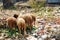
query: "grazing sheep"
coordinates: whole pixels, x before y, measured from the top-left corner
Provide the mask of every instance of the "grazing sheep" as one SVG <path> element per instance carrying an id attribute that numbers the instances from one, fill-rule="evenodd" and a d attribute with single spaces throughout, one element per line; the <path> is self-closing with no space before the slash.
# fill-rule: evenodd
<path id="1" fill-rule="evenodd" d="M 23 33 L 21 31 L 22 30 L 25 32 L 23 34 L 25 35 L 26 31 L 25 33 L 26 29 L 26 24 L 24 19 L 23 18 L 19 18 L 18 16 L 17 21 L 18 30 L 21 32 L 19 33 Z"/>
<path id="2" fill-rule="evenodd" d="M 23 18 L 24 18 L 26 23 L 29 27 L 30 31 L 31 32 L 33 24 L 35 25 L 36 17 L 34 14 L 25 14 Z"/>
<path id="3" fill-rule="evenodd" d="M 12 17 L 8 17 L 6 20 L 8 24 L 9 27 L 11 28 L 16 27 L 16 18 Z"/>

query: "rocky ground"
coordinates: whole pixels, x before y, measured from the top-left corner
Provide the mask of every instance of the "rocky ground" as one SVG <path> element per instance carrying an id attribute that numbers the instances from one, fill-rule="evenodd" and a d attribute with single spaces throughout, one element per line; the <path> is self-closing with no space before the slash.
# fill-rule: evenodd
<path id="1" fill-rule="evenodd" d="M 22 35 L 20 35 L 18 33 L 16 33 L 17 35 L 14 35 L 12 37 L 8 37 L 8 35 L 6 34 L 6 29 L 2 29 L 0 31 L 2 31 L 2 32 L 0 32 L 0 40 L 60 40 L 60 19 L 57 20 L 58 22 L 55 21 L 56 18 L 60 18 L 60 7 L 52 7 L 53 8 L 53 11 L 50 12 L 44 11 L 44 10 L 40 11 L 40 12 L 35 13 L 36 14 L 36 25 L 35 26 L 36 27 L 36 30 L 32 31 L 32 34 L 28 34 L 29 36 L 25 38 Z M 5 23 L 6 23 L 5 21 L 4 18 L 13 16 L 14 14 L 21 14 L 21 13 L 24 14 L 24 13 L 32 13 L 33 12 L 33 9 L 24 9 L 24 10 L 0 10 L 0 27 L 1 27 L 1 25 L 4 25 L 4 26 L 2 26 L 3 27 L 5 26 Z M 49 18 L 50 16 L 48 17 L 48 14 L 47 13 L 52 13 L 50 14 L 52 18 Z M 47 10 L 49 7 L 45 7 L 45 8 Z M 41 13 L 44 13 L 42 14 L 42 17 L 40 16 Z M 52 14 L 52 15 L 51 14 Z M 2 30 L 3 30 L 3 31 Z"/>

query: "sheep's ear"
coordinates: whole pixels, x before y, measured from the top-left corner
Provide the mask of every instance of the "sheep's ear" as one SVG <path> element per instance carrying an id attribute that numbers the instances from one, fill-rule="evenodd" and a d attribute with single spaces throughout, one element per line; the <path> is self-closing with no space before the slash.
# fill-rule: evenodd
<path id="1" fill-rule="evenodd" d="M 13 17 L 17 18 L 18 16 L 18 14 L 14 14 Z"/>

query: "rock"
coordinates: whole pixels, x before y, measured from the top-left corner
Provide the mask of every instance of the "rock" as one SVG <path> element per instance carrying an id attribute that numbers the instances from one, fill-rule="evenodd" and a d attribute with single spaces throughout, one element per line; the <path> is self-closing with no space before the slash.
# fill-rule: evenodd
<path id="1" fill-rule="evenodd" d="M 44 39 L 47 38 L 47 34 L 40 36 Z"/>
<path id="2" fill-rule="evenodd" d="M 57 40 L 60 40 L 60 34 L 57 34 L 56 37 Z"/>
<path id="3" fill-rule="evenodd" d="M 26 40 L 36 40 L 38 39 L 32 36 L 30 36 L 26 38 L 28 39 Z"/>
<path id="4" fill-rule="evenodd" d="M 1 40 L 3 40 L 5 38 L 1 36 L 0 39 Z"/>
<path id="5" fill-rule="evenodd" d="M 50 40 L 55 40 L 55 38 L 54 38 Z"/>
<path id="6" fill-rule="evenodd" d="M 34 33 L 33 35 L 36 39 L 38 37 L 37 33 Z"/>
<path id="7" fill-rule="evenodd" d="M 5 38 L 7 39 L 3 39 L 6 40 L 13 40 L 10 38 Z"/>
<path id="8" fill-rule="evenodd" d="M 44 40 L 41 38 L 37 39 L 40 40 Z"/>

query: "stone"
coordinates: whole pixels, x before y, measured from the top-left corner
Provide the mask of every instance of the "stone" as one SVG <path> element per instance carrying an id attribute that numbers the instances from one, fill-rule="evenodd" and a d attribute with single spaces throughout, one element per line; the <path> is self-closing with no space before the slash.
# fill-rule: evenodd
<path id="1" fill-rule="evenodd" d="M 5 38 L 1 36 L 0 39 L 1 40 L 3 40 Z"/>
<path id="2" fill-rule="evenodd" d="M 28 39 L 26 40 L 36 40 L 38 39 L 32 36 L 30 36 L 26 38 Z"/>
<path id="3" fill-rule="evenodd" d="M 40 36 L 44 39 L 47 38 L 47 34 Z"/>

